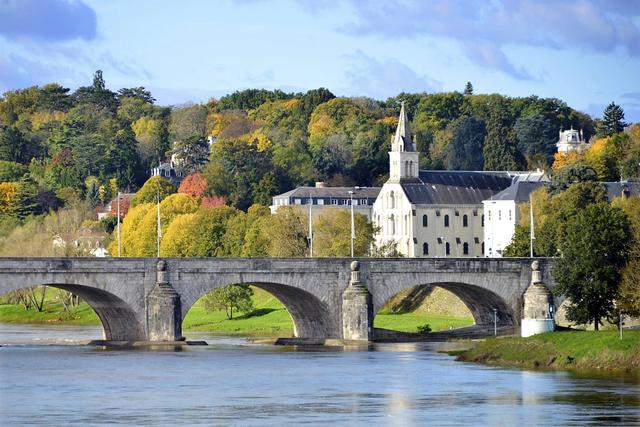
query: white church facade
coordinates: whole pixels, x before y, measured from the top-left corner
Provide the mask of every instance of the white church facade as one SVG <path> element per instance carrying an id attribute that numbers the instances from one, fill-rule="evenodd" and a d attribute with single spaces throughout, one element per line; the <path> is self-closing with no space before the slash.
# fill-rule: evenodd
<path id="1" fill-rule="evenodd" d="M 547 179 L 543 172 L 478 171 L 419 171 L 419 154 L 412 139 L 408 117 L 402 104 L 397 130 L 391 143 L 389 180 L 383 185 L 373 206 L 372 219 L 379 230 L 375 241 L 379 245 L 395 241 L 397 250 L 407 257 L 473 257 L 500 256 L 496 254 L 489 255 L 485 240 L 485 223 L 489 219 L 485 216 L 483 202 L 520 181 L 538 181 Z"/>

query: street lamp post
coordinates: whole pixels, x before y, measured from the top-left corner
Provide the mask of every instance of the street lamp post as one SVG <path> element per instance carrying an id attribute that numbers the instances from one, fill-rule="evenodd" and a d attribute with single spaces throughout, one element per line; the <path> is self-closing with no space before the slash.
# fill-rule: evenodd
<path id="1" fill-rule="evenodd" d="M 121 248 L 120 227 L 120 200 L 121 196 L 120 192 L 118 192 L 117 197 L 117 233 L 118 253 L 118 257 L 122 256 L 121 255 Z"/>
<path id="2" fill-rule="evenodd" d="M 494 314 L 494 336 L 497 336 L 497 309 L 495 308 L 493 308 Z"/>
<path id="3" fill-rule="evenodd" d="M 351 226 L 351 245 L 350 243 L 351 256 L 353 259 L 354 255 L 354 249 L 355 233 L 354 214 L 353 201 L 353 197 L 354 191 L 349 190 L 351 191 L 348 192 L 350 196 Z"/>

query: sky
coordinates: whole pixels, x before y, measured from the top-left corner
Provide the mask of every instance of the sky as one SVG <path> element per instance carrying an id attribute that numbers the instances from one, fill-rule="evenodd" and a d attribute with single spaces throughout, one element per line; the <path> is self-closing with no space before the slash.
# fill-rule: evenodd
<path id="1" fill-rule="evenodd" d="M 280 89 L 297 92 L 325 86 L 338 96 L 365 96 L 382 100 L 402 92 L 462 91 L 467 80 L 473 84 L 475 93 L 498 93 L 511 96 L 557 97 L 574 108 L 600 118 L 606 105 L 613 101 L 624 108 L 627 122 L 640 122 L 640 0 L 208 0 L 0 0 L 0 92 L 53 82 L 72 88 L 91 84 L 94 70 L 102 69 L 108 87 L 114 90 L 124 87 L 145 86 L 162 106 L 204 101 L 246 88 Z"/>

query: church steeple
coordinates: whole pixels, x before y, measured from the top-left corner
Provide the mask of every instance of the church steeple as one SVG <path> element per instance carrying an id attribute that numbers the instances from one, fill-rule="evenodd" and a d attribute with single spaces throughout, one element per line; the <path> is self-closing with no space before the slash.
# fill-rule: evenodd
<path id="1" fill-rule="evenodd" d="M 391 143 L 391 152 L 389 152 L 390 160 L 390 174 L 389 181 L 395 182 L 418 178 L 418 159 L 419 154 L 416 150 L 412 138 L 409 122 L 404 103 L 402 101 L 398 125 L 394 136 Z"/>
<path id="2" fill-rule="evenodd" d="M 395 135 L 392 141 L 392 151 L 416 151 L 413 143 L 412 138 L 408 117 L 406 111 L 404 102 L 401 102 L 401 109 L 398 124 Z"/>

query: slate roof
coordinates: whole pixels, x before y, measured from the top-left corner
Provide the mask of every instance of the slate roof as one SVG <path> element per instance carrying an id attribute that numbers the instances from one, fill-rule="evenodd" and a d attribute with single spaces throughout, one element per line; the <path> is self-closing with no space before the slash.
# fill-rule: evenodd
<path id="1" fill-rule="evenodd" d="M 529 194 L 541 187 L 550 185 L 549 182 L 538 181 L 534 182 L 526 181 L 516 181 L 514 184 L 490 198 L 490 200 L 499 201 L 497 200 L 506 201 L 514 201 L 517 203 L 529 201 Z"/>
<path id="2" fill-rule="evenodd" d="M 419 171 L 419 180 L 407 181 L 400 183 L 411 203 L 416 204 L 480 204 L 511 185 L 514 175 L 506 171 L 488 171 L 484 172 L 476 171 Z"/>
<path id="3" fill-rule="evenodd" d="M 354 193 L 353 198 L 377 198 L 378 195 L 381 189 L 380 187 L 361 187 L 357 189 L 354 187 L 299 187 L 287 192 L 274 196 L 275 198 L 292 197 L 307 199 L 310 197 L 319 198 L 350 198 L 349 191 L 353 191 Z"/>
<path id="4" fill-rule="evenodd" d="M 606 194 L 609 201 L 616 197 L 621 197 L 624 191 L 628 191 L 628 196 L 640 196 L 640 182 L 636 181 L 625 181 L 621 182 L 605 182 L 601 183 L 606 187 Z"/>

